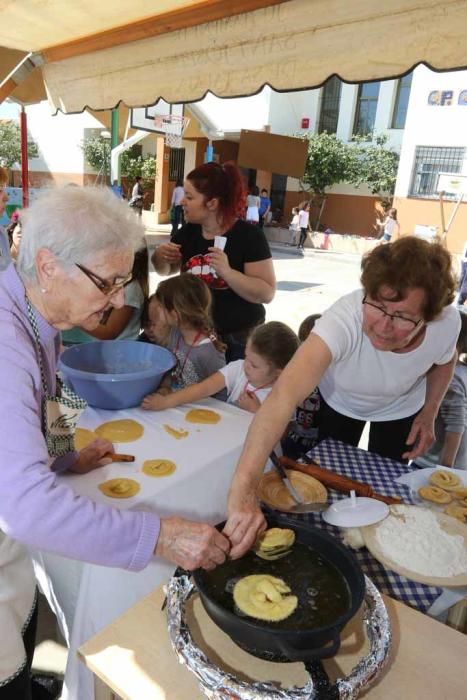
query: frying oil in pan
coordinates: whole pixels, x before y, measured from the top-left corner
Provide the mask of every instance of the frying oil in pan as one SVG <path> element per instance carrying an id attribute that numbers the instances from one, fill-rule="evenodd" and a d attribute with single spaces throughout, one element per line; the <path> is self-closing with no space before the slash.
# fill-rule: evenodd
<path id="1" fill-rule="evenodd" d="M 261 625 L 288 630 L 302 630 L 331 625 L 350 607 L 350 595 L 346 581 L 340 572 L 329 562 L 310 547 L 296 542 L 289 553 L 281 559 L 273 561 L 262 560 L 251 551 L 239 560 L 229 561 L 212 571 L 203 573 L 206 591 L 210 598 L 226 609 L 240 616 L 247 617 L 235 607 L 232 593 L 234 585 L 240 578 L 254 574 L 268 574 L 283 579 L 290 588 L 292 594 L 297 596 L 299 601 L 297 608 L 290 617 L 279 622 L 270 622 L 261 621 Z"/>

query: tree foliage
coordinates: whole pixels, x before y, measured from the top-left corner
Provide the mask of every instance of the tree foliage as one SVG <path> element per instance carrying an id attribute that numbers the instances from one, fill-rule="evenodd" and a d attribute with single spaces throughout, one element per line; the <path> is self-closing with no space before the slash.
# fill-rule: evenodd
<path id="1" fill-rule="evenodd" d="M 136 176 L 140 176 L 144 179 L 153 179 L 156 174 L 156 158 L 152 155 L 141 156 L 138 148 L 133 147 L 123 152 L 120 157 L 121 174 L 133 180 Z M 109 139 L 106 139 L 99 135 L 92 135 L 83 140 L 81 146 L 85 159 L 90 166 L 96 170 L 103 173 L 107 177 L 110 173 L 111 144 Z"/>
<path id="2" fill-rule="evenodd" d="M 2 121 L 0 124 L 0 165 L 7 168 L 10 168 L 21 161 L 21 134 L 19 124 L 14 121 Z M 28 158 L 35 158 L 39 156 L 37 144 L 33 141 L 28 141 Z"/>
<path id="3" fill-rule="evenodd" d="M 371 137 L 359 136 L 355 137 L 351 143 L 345 143 L 334 134 L 323 133 L 317 134 L 312 134 L 306 137 L 308 141 L 308 154 L 305 172 L 302 183 L 316 195 L 324 196 L 329 188 L 338 183 L 347 183 L 357 187 L 363 184 L 367 185 L 372 193 L 381 196 L 394 193 L 399 158 L 398 153 L 387 147 L 388 135 L 377 135 L 372 142 Z"/>

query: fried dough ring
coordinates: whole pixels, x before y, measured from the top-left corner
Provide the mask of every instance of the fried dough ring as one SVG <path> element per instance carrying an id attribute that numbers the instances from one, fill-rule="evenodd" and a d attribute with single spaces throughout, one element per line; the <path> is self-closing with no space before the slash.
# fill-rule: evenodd
<path id="1" fill-rule="evenodd" d="M 437 470 L 431 474 L 429 479 L 429 483 L 434 486 L 443 489 L 450 490 L 461 486 L 461 479 L 457 475 L 447 471 L 441 470 Z"/>
<path id="2" fill-rule="evenodd" d="M 236 606 L 247 615 L 257 619 L 269 621 L 280 621 L 285 619 L 293 613 L 298 604 L 298 597 L 289 594 L 291 590 L 282 579 L 265 574 L 261 575 L 252 575 L 244 577 L 237 582 L 233 590 L 233 595 Z"/>
<path id="3" fill-rule="evenodd" d="M 449 504 L 452 500 L 452 496 L 446 491 L 439 487 L 435 486 L 427 486 L 419 489 L 418 492 L 419 496 L 425 500 L 436 503 L 441 504 Z"/>
<path id="4" fill-rule="evenodd" d="M 452 503 L 445 508 L 444 511 L 446 514 L 451 516 L 462 522 L 467 522 L 467 507 L 460 506 L 456 504 Z"/>

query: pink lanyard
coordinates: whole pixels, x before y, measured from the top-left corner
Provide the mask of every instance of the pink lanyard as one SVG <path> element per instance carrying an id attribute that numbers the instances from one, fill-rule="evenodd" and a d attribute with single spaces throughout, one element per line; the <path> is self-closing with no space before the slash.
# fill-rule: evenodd
<path id="1" fill-rule="evenodd" d="M 194 339 L 192 344 L 189 347 L 188 351 L 185 356 L 183 364 L 180 369 L 180 374 L 183 375 L 184 368 L 191 352 L 191 351 L 196 345 L 198 341 L 203 334 L 200 330 L 196 335 Z M 178 338 L 177 343 L 175 349 L 175 354 L 179 349 L 179 345 L 181 336 L 181 332 Z"/>

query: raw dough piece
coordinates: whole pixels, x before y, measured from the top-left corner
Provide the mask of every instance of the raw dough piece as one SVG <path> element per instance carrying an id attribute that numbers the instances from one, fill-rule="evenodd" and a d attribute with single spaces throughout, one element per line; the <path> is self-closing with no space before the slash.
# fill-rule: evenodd
<path id="1" fill-rule="evenodd" d="M 176 439 L 181 439 L 186 437 L 189 435 L 189 431 L 181 429 L 177 429 L 170 426 L 164 423 L 163 427 L 166 432 L 170 435 Z"/>
<path id="2" fill-rule="evenodd" d="M 453 503 L 447 506 L 444 510 L 445 513 L 463 522 L 467 522 L 467 508 Z"/>
<path id="3" fill-rule="evenodd" d="M 107 422 L 102 424 L 94 430 L 99 437 L 107 439 L 112 442 L 119 443 L 132 442 L 137 440 L 144 434 L 144 427 L 139 423 L 130 419 L 124 419 Z"/>
<path id="4" fill-rule="evenodd" d="M 153 460 L 146 460 L 143 464 L 142 471 L 147 475 L 153 477 L 158 477 L 169 476 L 176 470 L 176 466 L 174 462 L 169 460 L 163 459 L 155 459 Z"/>
<path id="5" fill-rule="evenodd" d="M 76 451 L 80 451 L 86 447 L 94 441 L 99 437 L 96 433 L 90 430 L 77 427 L 75 431 L 74 438 L 74 443 Z"/>
<path id="6" fill-rule="evenodd" d="M 418 490 L 419 496 L 424 499 L 435 503 L 444 504 L 450 503 L 452 500 L 452 496 L 446 491 L 439 487 L 435 486 L 426 486 L 428 487 L 423 487 Z"/>
<path id="7" fill-rule="evenodd" d="M 115 478 L 102 483 L 98 485 L 99 490 L 107 496 L 113 498 L 120 498 L 120 499 L 133 497 L 140 491 L 140 487 L 139 483 L 132 479 L 124 478 Z"/>
<path id="8" fill-rule="evenodd" d="M 285 619 L 293 613 L 298 604 L 298 597 L 289 594 L 291 590 L 282 579 L 267 575 L 250 575 L 239 580 L 234 587 L 233 592 L 234 601 L 239 610 L 247 615 L 261 620 L 272 621 L 280 621 Z"/>
<path id="9" fill-rule="evenodd" d="M 221 420 L 221 416 L 216 412 L 211 410 L 205 409 L 192 409 L 185 414 L 185 419 L 189 422 L 193 423 L 208 424 L 216 424 Z"/>
<path id="10" fill-rule="evenodd" d="M 430 475 L 429 481 L 432 485 L 440 488 L 450 490 L 457 487 L 461 486 L 461 481 L 460 477 L 455 474 L 451 472 L 441 470 L 437 470 Z"/>

